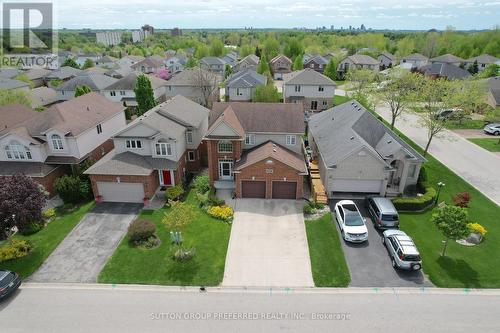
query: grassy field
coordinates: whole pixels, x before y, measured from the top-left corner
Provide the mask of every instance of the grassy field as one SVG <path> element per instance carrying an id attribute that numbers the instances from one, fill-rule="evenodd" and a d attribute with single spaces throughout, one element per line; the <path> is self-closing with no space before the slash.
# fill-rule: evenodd
<path id="1" fill-rule="evenodd" d="M 27 236 L 17 234 L 13 237 L 17 239 L 30 241 L 33 245 L 33 249 L 31 254 L 25 257 L 19 259 L 6 262 L 0 264 L 0 268 L 11 270 L 17 272 L 24 278 L 28 277 L 36 271 L 72 229 L 76 226 L 83 216 L 93 208 L 94 204 L 91 202 L 78 207 L 74 211 L 66 213 L 60 209 L 56 210 L 57 214 L 55 219 L 47 225 L 47 227 L 35 234 Z"/>
<path id="2" fill-rule="evenodd" d="M 195 198 L 195 194 L 192 190 L 186 199 L 196 212 L 196 219 L 184 229 L 183 236 L 186 247 L 195 246 L 197 255 L 191 260 L 183 263 L 172 260 L 173 245 L 171 245 L 169 232 L 162 222 L 162 218 L 169 208 L 165 208 L 154 211 L 143 211 L 139 218 L 154 222 L 157 227 L 157 234 L 162 243 L 159 247 L 150 250 L 140 249 L 131 246 L 127 236 L 123 239 L 119 246 L 99 275 L 98 281 L 102 283 L 109 283 L 175 285 L 198 285 L 215 286 L 221 283 L 223 276 L 225 261 L 231 226 L 219 220 L 214 219 L 198 208 L 198 204 Z"/>
<path id="3" fill-rule="evenodd" d="M 478 120 L 468 119 L 466 120 L 461 121 L 463 122 L 449 120 L 445 122 L 445 127 L 452 130 L 455 129 L 480 129 L 484 128 L 485 124 L 484 120 Z"/>
<path id="4" fill-rule="evenodd" d="M 333 100 L 334 106 L 336 106 L 344 103 L 348 101 L 352 100 L 352 98 L 347 96 L 345 96 L 335 95 Z"/>
<path id="5" fill-rule="evenodd" d="M 344 256 L 337 231 L 333 222 L 331 214 L 327 214 L 319 219 L 306 221 L 306 229 L 308 241 L 314 282 L 316 287 L 346 287 L 350 281 L 350 274 Z"/>
<path id="6" fill-rule="evenodd" d="M 494 152 L 500 152 L 500 138 L 469 138 L 468 140 L 481 147 L 489 151 Z"/>

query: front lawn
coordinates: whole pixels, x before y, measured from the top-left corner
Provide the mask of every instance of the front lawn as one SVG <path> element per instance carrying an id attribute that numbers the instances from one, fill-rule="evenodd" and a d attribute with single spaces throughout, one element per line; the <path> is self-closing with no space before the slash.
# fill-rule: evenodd
<path id="1" fill-rule="evenodd" d="M 333 222 L 331 214 L 329 213 L 316 220 L 309 220 L 305 222 L 312 268 L 313 279 L 316 287 L 347 287 L 350 281 L 350 276 L 349 272 L 336 228 Z"/>
<path id="2" fill-rule="evenodd" d="M 162 218 L 169 208 L 164 208 L 154 211 L 143 211 L 138 218 L 155 222 L 157 235 L 161 240 L 161 246 L 150 250 L 135 248 L 130 244 L 127 235 L 122 241 L 99 275 L 98 282 L 103 283 L 177 285 L 215 286 L 220 284 L 223 277 L 226 255 L 231 228 L 230 224 L 214 219 L 198 208 L 194 189 L 188 195 L 186 202 L 192 205 L 197 217 L 183 230 L 182 234 L 187 248 L 191 245 L 196 248 L 196 256 L 188 262 L 177 262 L 172 259 L 172 252 L 173 246 L 170 241 L 170 234 L 162 222 Z"/>
<path id="3" fill-rule="evenodd" d="M 500 138 L 469 138 L 468 140 L 481 147 L 489 151 L 494 152 L 500 152 Z"/>
<path id="4" fill-rule="evenodd" d="M 95 203 L 91 202 L 80 206 L 70 212 L 65 212 L 63 208 L 56 208 L 56 218 L 46 226 L 47 227 L 35 234 L 27 236 L 16 234 L 13 239 L 25 240 L 29 241 L 33 246 L 33 250 L 28 256 L 6 262 L 0 264 L 0 268 L 14 271 L 20 274 L 24 278 L 28 277 L 36 271 L 72 229 L 76 226 L 85 214 L 93 208 Z"/>
<path id="5" fill-rule="evenodd" d="M 450 120 L 446 120 L 445 125 L 446 128 L 451 130 L 458 129 L 483 129 L 485 125 L 485 124 L 484 120 L 472 119 L 466 119 L 462 121 Z"/>
<path id="6" fill-rule="evenodd" d="M 333 105 L 336 106 L 340 105 L 353 99 L 351 98 L 353 97 L 345 96 L 335 95 L 333 99 Z"/>

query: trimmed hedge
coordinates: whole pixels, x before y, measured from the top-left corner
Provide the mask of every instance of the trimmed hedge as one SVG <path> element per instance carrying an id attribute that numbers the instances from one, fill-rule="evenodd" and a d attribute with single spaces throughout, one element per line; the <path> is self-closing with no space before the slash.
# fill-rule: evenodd
<path id="1" fill-rule="evenodd" d="M 422 196 L 412 197 L 404 198 L 406 197 L 401 197 L 393 199 L 393 203 L 396 209 L 403 211 L 420 211 L 424 210 L 433 204 L 435 200 L 437 195 L 436 191 L 433 187 L 423 184 L 423 189 L 424 187 L 425 192 Z"/>

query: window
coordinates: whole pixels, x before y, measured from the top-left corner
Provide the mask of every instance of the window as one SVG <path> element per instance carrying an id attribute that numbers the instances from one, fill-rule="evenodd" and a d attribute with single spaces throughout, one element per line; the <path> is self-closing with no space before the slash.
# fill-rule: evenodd
<path id="1" fill-rule="evenodd" d="M 236 92 L 237 96 L 242 96 L 243 94 L 241 90 L 239 89 L 241 88 L 237 88 Z"/>
<path id="2" fill-rule="evenodd" d="M 110 91 L 110 95 L 112 96 L 116 96 L 116 91 Z"/>
<path id="3" fill-rule="evenodd" d="M 22 160 L 26 159 L 31 160 L 32 158 L 31 152 L 30 152 L 29 148 L 22 145 L 17 142 L 14 142 L 9 145 L 5 147 L 7 158 L 10 159 Z"/>
<path id="4" fill-rule="evenodd" d="M 255 135 L 253 134 L 246 134 L 245 137 L 245 144 L 248 145 L 254 145 L 255 143 Z"/>
<path id="5" fill-rule="evenodd" d="M 101 124 L 98 124 L 96 128 L 97 130 L 97 134 L 101 134 L 102 132 L 102 128 Z"/>
<path id="6" fill-rule="evenodd" d="M 328 105 L 328 101 L 324 101 L 322 102 L 323 106 L 327 106 Z"/>
<path id="7" fill-rule="evenodd" d="M 188 151 L 187 158 L 188 156 L 188 161 L 195 161 L 195 151 Z"/>
<path id="8" fill-rule="evenodd" d="M 62 140 L 60 136 L 56 134 L 55 134 L 51 136 L 52 145 L 54 150 L 62 150 L 64 149 Z"/>
<path id="9" fill-rule="evenodd" d="M 301 86 L 299 85 L 295 85 L 295 92 L 300 92 L 301 90 Z"/>
<path id="10" fill-rule="evenodd" d="M 168 86 L 169 93 L 170 92 L 172 91 L 172 86 Z"/>
<path id="11" fill-rule="evenodd" d="M 165 143 L 160 142 L 156 143 L 156 155 L 161 156 L 172 156 L 172 148 L 170 143 Z"/>
<path id="12" fill-rule="evenodd" d="M 286 135 L 286 145 L 296 145 L 296 136 L 294 135 Z"/>
<path id="13" fill-rule="evenodd" d="M 218 152 L 221 153 L 232 153 L 233 151 L 233 146 L 232 142 L 224 141 L 220 141 L 218 144 Z"/>
<path id="14" fill-rule="evenodd" d="M 323 86 L 319 86 L 318 89 L 319 92 L 323 92 L 324 91 L 324 87 Z"/>
<path id="15" fill-rule="evenodd" d="M 142 147 L 142 142 L 139 140 L 126 140 L 126 146 L 127 148 L 136 149 L 141 149 Z"/>
<path id="16" fill-rule="evenodd" d="M 193 142 L 193 132 L 191 131 L 187 131 L 186 134 L 186 141 L 188 144 L 192 144 Z"/>
<path id="17" fill-rule="evenodd" d="M 311 110 L 317 110 L 318 104 L 318 102 L 316 101 L 311 101 Z"/>
<path id="18" fill-rule="evenodd" d="M 120 95 L 123 96 L 125 95 L 125 91 L 120 91 Z"/>

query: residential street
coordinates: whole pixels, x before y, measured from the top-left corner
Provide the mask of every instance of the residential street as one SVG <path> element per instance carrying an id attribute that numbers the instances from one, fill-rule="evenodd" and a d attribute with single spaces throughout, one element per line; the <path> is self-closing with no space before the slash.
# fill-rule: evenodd
<path id="1" fill-rule="evenodd" d="M 488 197 L 493 201 L 500 205 L 500 157 L 479 147 L 457 134 L 451 131 L 445 130 L 440 137 L 433 138 L 429 151 L 433 156 Z M 418 124 L 418 116 L 413 114 L 405 114 L 396 120 L 396 126 L 397 128 L 421 147 L 425 147 L 427 140 L 427 131 Z M 386 107 L 377 106 L 376 110 L 384 119 L 390 122 L 391 118 L 390 110 Z"/>
<path id="2" fill-rule="evenodd" d="M 500 304 L 500 290 L 469 291 L 461 289 L 367 289 L 267 290 L 224 290 L 210 289 L 205 293 L 200 293 L 196 288 L 181 290 L 181 288 L 145 286 L 77 285 L 25 285 L 13 297 L 0 304 L 0 318 L 2 333 L 27 332 L 109 332 L 241 332 L 385 332 L 496 332 L 500 326 L 498 311 Z"/>

